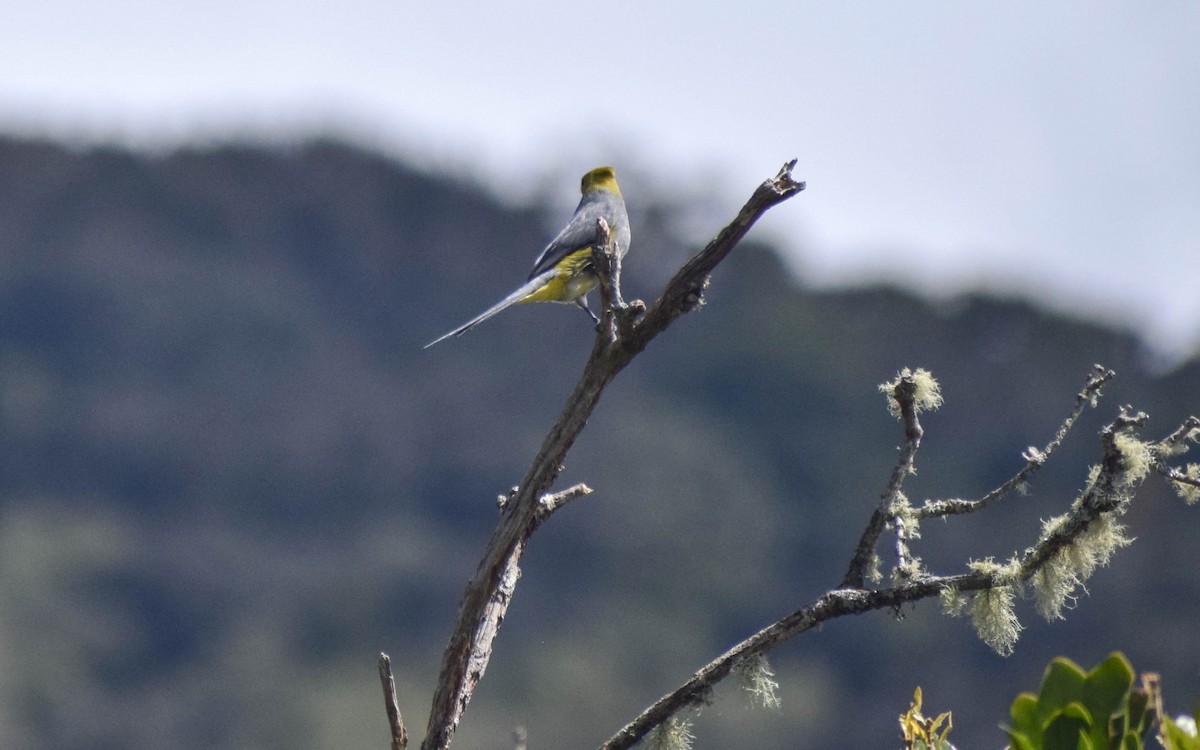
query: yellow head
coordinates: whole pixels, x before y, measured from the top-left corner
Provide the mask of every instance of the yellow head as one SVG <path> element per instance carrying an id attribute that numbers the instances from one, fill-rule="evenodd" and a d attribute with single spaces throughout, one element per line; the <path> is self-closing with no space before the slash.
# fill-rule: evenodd
<path id="1" fill-rule="evenodd" d="M 581 182 L 581 192 L 585 195 L 596 190 L 605 190 L 620 195 L 620 191 L 615 178 L 615 172 L 612 166 L 604 166 L 593 169 L 584 175 Z"/>

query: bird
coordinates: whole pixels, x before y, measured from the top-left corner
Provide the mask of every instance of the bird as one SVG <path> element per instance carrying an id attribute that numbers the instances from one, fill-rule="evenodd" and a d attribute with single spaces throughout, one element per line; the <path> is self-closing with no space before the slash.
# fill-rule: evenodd
<path id="1" fill-rule="evenodd" d="M 422 348 L 426 349 L 448 338 L 459 336 L 515 304 L 534 302 L 573 303 L 588 313 L 595 322 L 600 322 L 588 305 L 586 297 L 599 283 L 592 259 L 592 246 L 595 242 L 598 219 L 603 218 L 608 223 L 618 257 L 623 257 L 629 248 L 631 233 L 625 204 L 616 180 L 614 167 L 602 166 L 588 171 L 581 179 L 581 199 L 570 220 L 537 257 L 525 283 L 494 305 L 467 322 L 435 339 Z"/>

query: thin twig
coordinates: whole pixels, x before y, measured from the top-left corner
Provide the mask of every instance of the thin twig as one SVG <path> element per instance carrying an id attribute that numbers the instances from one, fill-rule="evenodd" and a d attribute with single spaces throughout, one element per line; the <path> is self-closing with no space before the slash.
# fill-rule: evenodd
<path id="1" fill-rule="evenodd" d="M 1172 481 L 1200 488 L 1200 478 L 1193 477 L 1186 474 L 1174 467 L 1169 466 L 1160 461 L 1156 460 L 1151 464 L 1155 471 L 1164 477 Z"/>
<path id="2" fill-rule="evenodd" d="M 1195 431 L 1200 430 L 1200 417 L 1196 416 L 1190 416 L 1174 431 L 1163 439 L 1160 444 L 1169 448 L 1174 446 L 1185 439 L 1192 435 Z"/>
<path id="3" fill-rule="evenodd" d="M 389 656 L 385 653 L 381 653 L 378 660 L 378 668 L 385 699 L 385 705 L 390 729 L 392 750 L 406 750 L 408 739 L 406 729 L 399 709 L 394 679 Z"/>
<path id="4" fill-rule="evenodd" d="M 593 493 L 592 488 L 582 482 L 564 490 L 543 496 L 539 501 L 539 505 L 534 517 L 534 529 L 542 524 L 552 513 L 575 499 Z"/>
<path id="5" fill-rule="evenodd" d="M 902 511 L 911 510 L 907 500 L 902 495 L 895 501 L 900 507 L 893 506 L 893 513 L 890 521 L 895 531 L 895 539 L 894 548 L 897 560 L 896 573 L 904 579 L 910 579 L 915 575 L 916 571 L 913 558 L 908 544 L 910 532 L 907 515 Z"/>
<path id="6" fill-rule="evenodd" d="M 564 490 L 554 493 L 544 495 L 539 499 L 538 506 L 534 518 L 534 530 L 539 526 L 555 511 L 578 498 L 593 492 L 592 488 L 583 483 L 579 483 Z M 516 495 L 520 488 L 514 486 L 508 493 L 497 497 L 497 507 L 502 511 Z"/>
<path id="7" fill-rule="evenodd" d="M 794 160 L 756 190 L 734 220 L 676 274 L 651 310 L 631 324 L 622 309 L 638 312 L 634 305 L 618 309 L 620 296 L 617 287 L 619 267 L 604 264 L 603 256 L 614 256 L 610 237 L 598 237 L 593 249 L 593 258 L 601 255 L 598 272 L 611 268 L 602 289 L 604 316 L 580 380 L 514 494 L 503 504 L 501 521 L 489 541 L 461 603 L 457 621 L 444 655 L 421 750 L 443 750 L 450 745 L 460 720 L 489 661 L 493 643 L 519 577 L 519 563 L 526 541 L 536 527 L 539 502 L 559 475 L 566 456 L 609 382 L 656 336 L 678 317 L 693 308 L 710 272 L 731 251 L 760 216 L 771 207 L 799 193 L 805 185 L 790 178 Z M 619 316 L 626 323 L 607 330 L 602 322 Z"/>
<path id="8" fill-rule="evenodd" d="M 1041 450 L 1030 449 L 1025 455 L 1026 464 L 1012 477 L 977 500 L 950 499 L 946 500 L 927 500 L 915 512 L 917 520 L 962 514 L 980 510 L 1024 484 L 1061 445 L 1086 407 L 1094 404 L 1100 394 L 1101 388 L 1115 376 L 1115 372 L 1097 363 L 1088 378 L 1082 390 L 1077 394 L 1073 408 L 1060 426 L 1053 439 Z"/>
<path id="9" fill-rule="evenodd" d="M 1171 481 L 1195 487 L 1200 488 L 1200 478 L 1188 474 L 1167 464 L 1164 460 L 1164 456 L 1176 451 L 1176 447 L 1188 438 L 1197 439 L 1197 430 L 1200 430 L 1200 417 L 1190 416 L 1174 431 L 1160 441 L 1152 455 L 1151 466 L 1157 473 Z"/>
<path id="10" fill-rule="evenodd" d="M 900 408 L 900 413 L 905 429 L 905 443 L 901 446 L 897 463 L 893 469 L 885 490 L 881 494 L 880 500 L 861 536 L 841 586 L 845 588 L 862 588 L 866 572 L 872 565 L 876 552 L 876 545 L 889 519 L 896 515 L 895 509 L 905 477 L 912 473 L 912 467 L 924 432 L 919 422 L 915 403 L 916 383 L 911 374 L 899 378 L 891 394 Z"/>

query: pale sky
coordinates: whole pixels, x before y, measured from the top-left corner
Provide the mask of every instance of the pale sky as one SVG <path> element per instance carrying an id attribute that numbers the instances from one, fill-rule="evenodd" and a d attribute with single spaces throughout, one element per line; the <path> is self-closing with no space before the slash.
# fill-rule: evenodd
<path id="1" fill-rule="evenodd" d="M 824 284 L 888 277 L 940 295 L 975 286 L 1022 292 L 1050 306 L 1135 326 L 1159 349 L 1178 356 L 1200 343 L 1200 2 L 1124 2 L 738 2 L 476 3 L 349 0 L 327 4 L 248 0 L 84 2 L 9 2 L 0 25 L 0 132 L 38 133 L 152 145 L 251 132 L 262 137 L 339 127 L 395 153 L 417 155 L 427 163 L 478 169 L 490 185 L 527 196 L 548 173 L 579 174 L 600 161 L 632 160 L 660 186 L 683 181 L 683 193 L 714 192 L 729 209 L 713 221 L 724 222 L 757 183 L 794 155 L 810 190 L 767 216 L 765 235 L 792 252 L 802 276 Z"/>

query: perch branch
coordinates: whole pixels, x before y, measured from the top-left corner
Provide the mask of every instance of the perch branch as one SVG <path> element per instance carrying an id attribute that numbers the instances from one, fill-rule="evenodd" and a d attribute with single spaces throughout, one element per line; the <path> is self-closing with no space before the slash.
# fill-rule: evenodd
<path id="1" fill-rule="evenodd" d="M 597 240 L 593 247 L 593 264 L 600 281 L 599 286 L 602 311 L 601 320 L 597 330 L 611 345 L 619 338 L 628 334 L 632 322 L 644 312 L 645 306 L 639 299 L 627 305 L 623 300 L 620 289 L 621 261 L 621 252 L 614 241 L 610 241 L 610 229 L 605 220 L 601 217 L 597 222 Z"/>
<path id="2" fill-rule="evenodd" d="M 695 306 L 712 270 L 725 258 L 764 211 L 804 190 L 804 183 L 791 180 L 795 159 L 784 166 L 775 177 L 759 186 L 735 219 L 677 273 L 650 311 L 631 324 L 606 327 L 604 323 L 624 315 L 624 310 L 638 311 L 635 306 L 619 307 L 619 270 L 607 231 L 600 233 L 593 248 L 593 258 L 602 277 L 603 319 L 580 380 L 519 486 L 502 508 L 502 516 L 465 591 L 456 624 L 444 654 L 422 750 L 442 750 L 450 745 L 457 727 L 490 658 L 493 643 L 519 578 L 519 562 L 530 534 L 534 531 L 541 499 L 557 479 L 566 456 L 609 382 L 655 337 L 675 319 Z"/>

